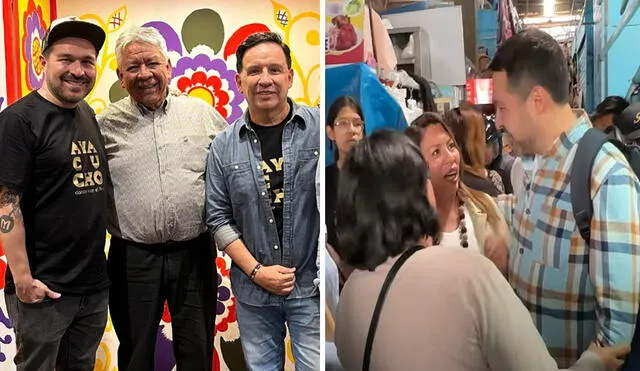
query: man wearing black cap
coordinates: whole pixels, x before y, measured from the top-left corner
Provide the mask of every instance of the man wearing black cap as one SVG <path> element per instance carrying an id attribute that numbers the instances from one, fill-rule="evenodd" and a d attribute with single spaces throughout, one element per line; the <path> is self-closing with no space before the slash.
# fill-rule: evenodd
<path id="1" fill-rule="evenodd" d="M 106 224 L 105 220 L 107 196 L 104 188 L 109 177 L 104 147 L 94 113 L 84 99 L 94 86 L 96 74 L 96 59 L 105 39 L 105 33 L 100 27 L 73 17 L 53 21 L 43 41 L 43 50 L 40 59 L 45 75 L 43 86 L 14 103 L 0 114 L 0 239 L 8 261 L 5 296 L 8 312 L 16 334 L 17 353 L 14 360 L 18 370 L 93 370 L 96 354 L 107 320 L 108 282 L 104 251 Z"/>
<path id="2" fill-rule="evenodd" d="M 630 104 L 623 97 L 617 96 L 609 96 L 596 106 L 595 112 L 591 115 L 590 119 L 594 127 L 610 135 L 614 125 L 614 122 L 617 118 Z"/>
<path id="3" fill-rule="evenodd" d="M 615 119 L 614 124 L 618 131 L 622 140 L 626 144 L 640 146 L 640 104 L 634 104 L 629 106 Z"/>

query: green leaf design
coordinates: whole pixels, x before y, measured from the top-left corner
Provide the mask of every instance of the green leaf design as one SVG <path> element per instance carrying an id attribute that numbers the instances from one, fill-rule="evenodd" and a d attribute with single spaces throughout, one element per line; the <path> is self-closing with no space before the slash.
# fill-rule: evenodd
<path id="1" fill-rule="evenodd" d="M 205 45 L 212 49 L 216 54 L 221 50 L 224 40 L 224 24 L 219 14 L 215 10 L 203 8 L 194 11 L 186 18 L 182 28 L 181 34 L 184 45 L 189 53 L 198 45 Z"/>
<path id="2" fill-rule="evenodd" d="M 109 99 L 111 103 L 117 102 L 118 101 L 128 96 L 129 95 L 127 91 L 122 88 L 120 84 L 120 81 L 115 81 L 112 85 L 109 90 Z"/>

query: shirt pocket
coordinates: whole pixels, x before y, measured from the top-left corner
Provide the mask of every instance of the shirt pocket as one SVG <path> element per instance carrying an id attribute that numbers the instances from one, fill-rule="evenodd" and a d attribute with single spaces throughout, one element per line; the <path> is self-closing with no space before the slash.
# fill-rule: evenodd
<path id="1" fill-rule="evenodd" d="M 539 218 L 536 222 L 540 237 L 540 241 L 533 241 L 539 245 L 540 254 L 536 259 L 538 263 L 547 267 L 565 270 L 570 264 L 575 265 L 581 265 L 585 263 L 585 254 L 587 250 L 584 243 L 581 243 L 580 236 L 576 234 L 576 227 L 573 215 L 571 203 L 554 197 L 550 197 L 547 201 L 543 203 L 542 210 L 545 218 Z"/>
<path id="2" fill-rule="evenodd" d="M 319 155 L 319 147 L 307 149 L 298 151 L 297 165 L 297 169 L 294 180 L 294 189 L 300 189 L 306 191 L 315 190 L 316 184 L 316 171 Z"/>
<path id="3" fill-rule="evenodd" d="M 181 149 L 179 153 L 181 153 L 183 157 L 183 167 L 188 170 L 198 173 L 205 173 L 206 159 L 211 140 L 207 135 L 188 135 L 183 137 L 182 137 L 180 145 Z"/>
<path id="4" fill-rule="evenodd" d="M 244 205 L 254 203 L 258 198 L 258 194 L 255 185 L 255 181 L 250 161 L 247 162 L 233 163 L 223 167 L 223 171 L 226 177 L 227 185 L 232 205 Z"/>

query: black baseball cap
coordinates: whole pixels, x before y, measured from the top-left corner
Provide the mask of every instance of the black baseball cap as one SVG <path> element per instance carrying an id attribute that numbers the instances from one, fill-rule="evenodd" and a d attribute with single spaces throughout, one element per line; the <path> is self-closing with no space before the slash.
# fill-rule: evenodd
<path id="1" fill-rule="evenodd" d="M 59 18 L 53 21 L 52 22 L 44 38 L 42 52 L 44 53 L 47 49 L 58 41 L 68 37 L 80 38 L 89 41 L 96 48 L 96 54 L 99 53 L 105 41 L 106 35 L 103 29 L 95 24 L 82 20 L 75 16 L 68 16 L 70 17 Z"/>
<path id="2" fill-rule="evenodd" d="M 614 119 L 614 124 L 620 131 L 623 136 L 628 140 L 634 141 L 640 138 L 640 104 L 632 104 L 626 108 L 623 112 Z"/>

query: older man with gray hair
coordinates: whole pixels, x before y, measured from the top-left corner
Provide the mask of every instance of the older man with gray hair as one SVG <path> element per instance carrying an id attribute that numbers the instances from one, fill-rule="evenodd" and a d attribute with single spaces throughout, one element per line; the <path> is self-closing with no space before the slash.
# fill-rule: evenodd
<path id="1" fill-rule="evenodd" d="M 120 371 L 154 371 L 154 355 L 158 326 L 166 299 L 171 314 L 174 349 L 178 369 L 208 371 L 212 369 L 215 311 L 214 263 L 215 249 L 204 222 L 204 178 L 206 158 L 210 141 L 228 125 L 215 109 L 200 99 L 169 94 L 168 87 L 172 66 L 168 56 L 165 40 L 155 28 L 133 27 L 123 32 L 116 41 L 117 72 L 122 87 L 127 90 L 129 96 L 109 106 L 98 119 L 105 141 L 107 157 L 113 181 L 107 227 L 112 236 L 108 260 L 108 272 L 112 283 L 110 306 L 112 321 L 120 343 L 118 351 L 118 367 Z"/>

